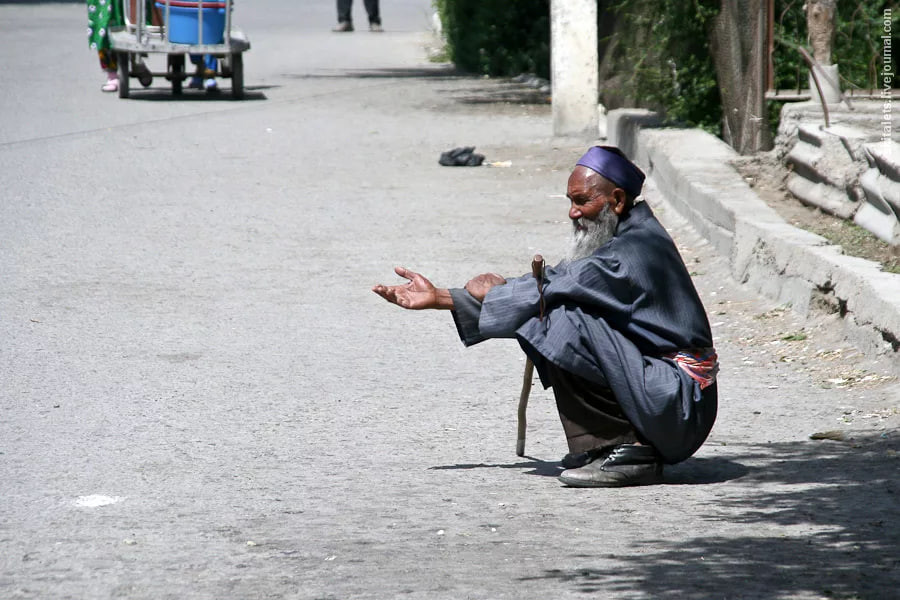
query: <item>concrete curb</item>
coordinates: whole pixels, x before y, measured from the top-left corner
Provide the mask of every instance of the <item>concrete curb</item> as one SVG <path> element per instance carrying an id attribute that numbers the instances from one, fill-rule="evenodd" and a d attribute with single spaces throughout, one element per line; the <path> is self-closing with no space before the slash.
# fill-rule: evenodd
<path id="1" fill-rule="evenodd" d="M 673 205 L 722 256 L 728 256 L 733 277 L 777 301 L 789 304 L 804 317 L 813 309 L 823 309 L 840 315 L 849 335 L 858 343 L 862 351 L 875 357 L 887 357 L 893 370 L 900 373 L 900 275 L 882 272 L 878 263 L 841 254 L 841 249 L 819 236 L 791 226 L 759 198 L 728 163 L 739 156 L 735 151 L 715 136 L 699 130 L 658 128 L 658 119 L 649 111 L 633 109 L 611 110 L 607 117 L 608 142 L 623 149 L 652 177 L 668 202 Z"/>

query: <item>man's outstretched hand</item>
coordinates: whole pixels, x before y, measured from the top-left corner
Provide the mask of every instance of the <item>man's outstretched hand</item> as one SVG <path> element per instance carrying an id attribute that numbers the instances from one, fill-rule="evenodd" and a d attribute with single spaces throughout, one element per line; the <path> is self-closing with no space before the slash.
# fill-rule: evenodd
<path id="1" fill-rule="evenodd" d="M 372 291 L 394 304 L 410 310 L 437 309 L 453 310 L 453 302 L 448 290 L 435 287 L 429 280 L 420 274 L 402 267 L 395 267 L 395 272 L 400 276 L 410 280 L 406 284 L 391 286 L 387 286 L 379 284 L 373 287 Z"/>

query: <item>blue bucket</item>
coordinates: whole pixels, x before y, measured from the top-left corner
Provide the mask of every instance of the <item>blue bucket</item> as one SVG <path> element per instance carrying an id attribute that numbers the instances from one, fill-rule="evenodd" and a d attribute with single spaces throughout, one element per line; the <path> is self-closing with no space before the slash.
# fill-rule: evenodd
<path id="1" fill-rule="evenodd" d="M 225 8 L 203 8 L 202 39 L 198 39 L 198 18 L 199 12 L 198 8 L 169 5 L 169 18 L 168 27 L 169 41 L 173 43 L 194 44 L 219 44 L 224 42 L 225 14 Z M 156 2 L 156 6 L 161 10 L 161 17 L 165 18 L 165 3 Z"/>

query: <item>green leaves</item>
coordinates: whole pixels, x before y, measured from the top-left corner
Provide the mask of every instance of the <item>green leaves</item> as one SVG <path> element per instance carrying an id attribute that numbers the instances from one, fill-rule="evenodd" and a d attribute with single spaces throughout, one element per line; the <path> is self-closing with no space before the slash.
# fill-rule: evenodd
<path id="1" fill-rule="evenodd" d="M 531 73 L 543 78 L 549 78 L 550 64 L 550 22 L 549 2 L 545 0 L 517 0 L 513 3 L 506 0 L 435 0 L 443 25 L 450 57 L 456 66 L 465 71 L 495 76 Z"/>
<path id="2" fill-rule="evenodd" d="M 886 9 L 891 9 L 893 26 L 891 30 L 896 30 L 897 19 L 900 14 L 900 3 L 877 0 L 860 0 L 856 2 L 838 2 L 832 58 L 833 62 L 839 65 L 842 82 L 842 87 L 866 90 L 880 90 L 879 75 L 883 67 L 883 53 L 884 17 Z M 777 45 L 774 53 L 775 85 L 778 89 L 795 89 L 808 87 L 807 66 L 799 54 L 790 44 L 808 47 L 806 16 L 802 8 L 803 2 L 799 0 L 775 0 L 775 37 L 789 43 Z"/>
<path id="3" fill-rule="evenodd" d="M 720 8 L 716 0 L 695 0 L 688 2 L 681 0 L 615 0 L 612 10 L 626 25 L 623 32 L 626 38 L 618 47 L 623 54 L 620 64 L 630 66 L 633 70 L 625 84 L 632 87 L 623 94 L 636 98 L 639 105 L 664 112 L 670 120 L 689 126 L 700 127 L 714 133 L 719 133 L 722 112 L 710 47 L 710 27 Z M 648 31 L 649 35 L 641 35 L 641 30 Z"/>
<path id="4" fill-rule="evenodd" d="M 647 107 L 665 113 L 670 121 L 719 133 L 722 120 L 721 99 L 710 46 L 711 31 L 722 0 L 608 0 L 600 3 L 601 78 L 616 84 L 601 89 L 601 100 L 611 108 L 623 105 Z M 549 79 L 550 63 L 550 25 L 549 0 L 435 0 L 444 28 L 450 58 L 461 70 L 488 75 L 516 75 L 527 72 Z M 864 0 L 839 3 L 833 57 L 839 65 L 845 87 L 876 88 L 883 61 L 884 10 L 891 7 L 895 25 L 900 12 L 898 1 Z M 806 20 L 802 0 L 775 0 L 775 37 L 793 44 L 807 45 Z M 807 69 L 796 49 L 787 44 L 776 44 L 774 59 L 777 89 L 808 88 Z M 772 106 L 773 119 L 777 120 L 778 106 Z"/>

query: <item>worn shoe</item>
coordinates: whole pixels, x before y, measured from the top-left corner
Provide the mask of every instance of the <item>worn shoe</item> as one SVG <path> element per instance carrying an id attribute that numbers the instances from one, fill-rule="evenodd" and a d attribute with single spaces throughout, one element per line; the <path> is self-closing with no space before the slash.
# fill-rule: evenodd
<path id="1" fill-rule="evenodd" d="M 576 469 L 585 466 L 593 461 L 610 453 L 610 448 L 602 448 L 598 449 L 594 449 L 579 453 L 569 453 L 564 456 L 559 464 L 565 469 Z"/>
<path id="2" fill-rule="evenodd" d="M 210 78 L 203 81 L 203 86 L 207 92 L 217 92 L 218 90 L 216 79 Z"/>
<path id="3" fill-rule="evenodd" d="M 590 462 L 583 467 L 565 470 L 559 477 L 560 481 L 570 487 L 621 487 L 662 483 L 662 461 L 652 446 L 634 445 L 618 445 L 607 455 Z"/>
<path id="4" fill-rule="evenodd" d="M 348 21 L 343 21 L 338 23 L 338 25 L 332 28 L 332 32 L 338 32 L 336 33 L 345 32 L 353 32 L 354 28 L 352 22 Z"/>
<path id="5" fill-rule="evenodd" d="M 384 30 L 381 24 L 379 23 L 370 23 L 369 28 L 370 32 L 376 32 L 380 33 L 385 31 Z"/>

